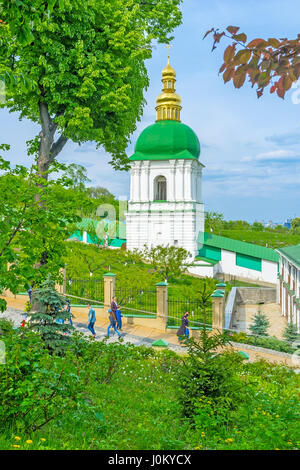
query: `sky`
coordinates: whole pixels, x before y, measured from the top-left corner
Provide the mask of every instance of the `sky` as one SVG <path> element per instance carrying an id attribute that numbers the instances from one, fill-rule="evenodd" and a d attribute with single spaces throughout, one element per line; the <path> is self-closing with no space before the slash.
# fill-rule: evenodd
<path id="1" fill-rule="evenodd" d="M 200 160 L 205 166 L 203 173 L 203 200 L 206 211 L 221 212 L 226 219 L 236 220 L 285 222 L 287 218 L 300 217 L 300 81 L 288 92 L 284 100 L 266 91 L 258 101 L 255 89 L 247 82 L 237 91 L 231 82 L 225 85 L 218 71 L 222 63 L 223 51 L 228 44 L 225 39 L 215 51 L 211 53 L 212 41 L 211 37 L 202 40 L 204 33 L 213 26 L 223 30 L 229 25 L 240 26 L 240 32 L 245 32 L 250 40 L 257 37 L 280 37 L 296 38 L 299 30 L 300 5 L 298 0 L 249 0 L 242 2 L 238 0 L 183 0 L 183 24 L 174 31 L 175 38 L 172 44 L 170 62 L 177 72 L 176 89 L 182 100 L 181 120 L 195 131 L 199 138 L 201 146 Z M 87 143 L 82 146 L 69 142 L 58 157 L 59 161 L 84 165 L 91 180 L 90 185 L 103 186 L 118 197 L 129 195 L 129 173 L 114 170 L 109 164 L 110 156 L 101 148 L 97 150 L 95 144 Z M 11 151 L 4 157 L 15 163 L 29 164 L 26 154 L 26 141 L 34 137 L 39 131 L 37 126 L 26 120 L 19 121 L 17 114 L 10 114 L 3 108 L 0 112 L 0 141 L 11 145 Z M 128 149 L 128 155 L 132 154 L 137 137 L 145 127 L 156 121 L 155 102 L 161 88 L 161 72 L 167 62 L 167 50 L 164 45 L 156 45 L 153 50 L 153 57 L 146 61 L 151 84 L 145 94 L 147 102 L 141 122 L 139 122 Z"/>

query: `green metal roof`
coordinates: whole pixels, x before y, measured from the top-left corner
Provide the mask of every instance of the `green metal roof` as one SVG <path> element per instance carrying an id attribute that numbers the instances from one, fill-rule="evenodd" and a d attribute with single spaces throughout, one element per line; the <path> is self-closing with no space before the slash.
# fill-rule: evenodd
<path id="1" fill-rule="evenodd" d="M 219 263 L 219 261 L 204 257 L 198 256 L 196 256 L 195 259 L 197 261 L 202 261 L 206 262 L 208 267 L 210 266 L 214 266 L 215 264 Z"/>
<path id="2" fill-rule="evenodd" d="M 125 239 L 113 239 L 109 246 L 114 247 L 122 247 L 123 244 L 127 242 L 126 241 Z"/>
<path id="3" fill-rule="evenodd" d="M 298 267 L 300 268 L 300 244 L 297 245 L 282 248 L 275 250 L 287 258 Z"/>
<path id="4" fill-rule="evenodd" d="M 279 255 L 272 249 L 249 243 L 240 241 L 217 235 L 209 233 L 205 233 L 199 232 L 198 239 L 198 243 L 238 253 L 266 260 L 275 262 L 279 262 Z"/>
<path id="5" fill-rule="evenodd" d="M 178 121 L 168 120 L 161 120 L 145 128 L 140 135 L 135 146 L 135 152 L 130 158 L 131 161 L 140 160 L 158 160 L 181 159 L 198 159 L 200 155 L 200 144 L 197 136 L 193 130 L 188 126 Z"/>

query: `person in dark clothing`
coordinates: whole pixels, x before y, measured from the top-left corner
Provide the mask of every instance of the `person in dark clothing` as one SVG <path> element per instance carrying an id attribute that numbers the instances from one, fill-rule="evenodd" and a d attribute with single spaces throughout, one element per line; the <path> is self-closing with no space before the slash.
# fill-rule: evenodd
<path id="1" fill-rule="evenodd" d="M 177 336 L 179 337 L 179 341 L 181 341 L 180 337 L 184 337 L 187 339 L 189 339 L 190 334 L 188 326 L 189 325 L 189 321 L 188 318 L 189 314 L 187 311 L 183 316 L 181 320 L 181 325 L 177 332 Z"/>
<path id="2" fill-rule="evenodd" d="M 121 336 L 119 332 L 116 327 L 116 316 L 112 310 L 113 309 L 109 309 L 108 311 L 109 315 L 110 324 L 107 329 L 107 335 L 109 338 L 109 332 L 111 327 L 113 327 L 114 331 L 116 332 L 119 337 Z"/>
<path id="3" fill-rule="evenodd" d="M 117 298 L 114 296 L 111 303 L 111 307 L 110 307 L 112 311 L 113 319 L 115 321 L 117 320 L 116 313 L 116 312 L 118 309 Z"/>
<path id="4" fill-rule="evenodd" d="M 31 302 L 32 294 L 32 286 L 30 286 L 30 287 L 27 292 L 28 292 L 29 300 L 29 302 Z"/>
<path id="5" fill-rule="evenodd" d="M 70 300 L 68 299 L 66 299 L 65 311 L 69 314 L 69 321 L 71 326 L 73 326 L 72 316 Z"/>

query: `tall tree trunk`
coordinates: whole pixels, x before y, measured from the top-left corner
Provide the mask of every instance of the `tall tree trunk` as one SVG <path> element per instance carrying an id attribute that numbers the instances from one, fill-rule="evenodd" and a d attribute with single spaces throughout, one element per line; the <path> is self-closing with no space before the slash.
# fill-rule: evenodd
<path id="1" fill-rule="evenodd" d="M 37 162 L 38 170 L 38 175 L 48 181 L 48 174 L 49 166 L 67 143 L 68 139 L 62 135 L 58 139 L 55 143 L 54 138 L 57 127 L 57 123 L 55 123 L 55 118 L 62 114 L 57 114 L 53 119 L 50 117 L 47 103 L 39 102 L 40 116 L 41 123 L 42 129 L 40 133 L 40 141 L 39 154 Z"/>
<path id="2" fill-rule="evenodd" d="M 38 176 L 42 178 L 46 181 L 48 181 L 48 172 L 50 165 L 66 144 L 68 139 L 61 135 L 55 143 L 54 141 L 55 133 L 57 129 L 57 125 L 55 122 L 55 118 L 62 114 L 58 114 L 52 119 L 50 115 L 47 103 L 40 101 L 39 105 L 41 126 L 39 152 L 37 162 L 38 172 Z M 46 249 L 42 253 L 40 260 L 34 265 L 35 269 L 39 269 L 42 266 L 48 264 L 48 253 Z M 40 194 L 36 194 L 36 199 L 39 203 L 41 210 L 47 210 L 46 206 L 40 196 Z M 39 187 L 43 187 L 42 183 Z M 43 244 L 45 247 L 45 239 Z"/>

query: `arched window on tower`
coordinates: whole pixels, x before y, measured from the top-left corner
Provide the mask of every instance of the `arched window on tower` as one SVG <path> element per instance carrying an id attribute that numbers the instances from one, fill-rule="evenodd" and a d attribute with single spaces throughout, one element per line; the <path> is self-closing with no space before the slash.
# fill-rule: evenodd
<path id="1" fill-rule="evenodd" d="M 159 176 L 155 178 L 154 183 L 154 200 L 159 201 L 166 201 L 167 199 L 167 185 L 166 178 L 163 176 Z"/>

